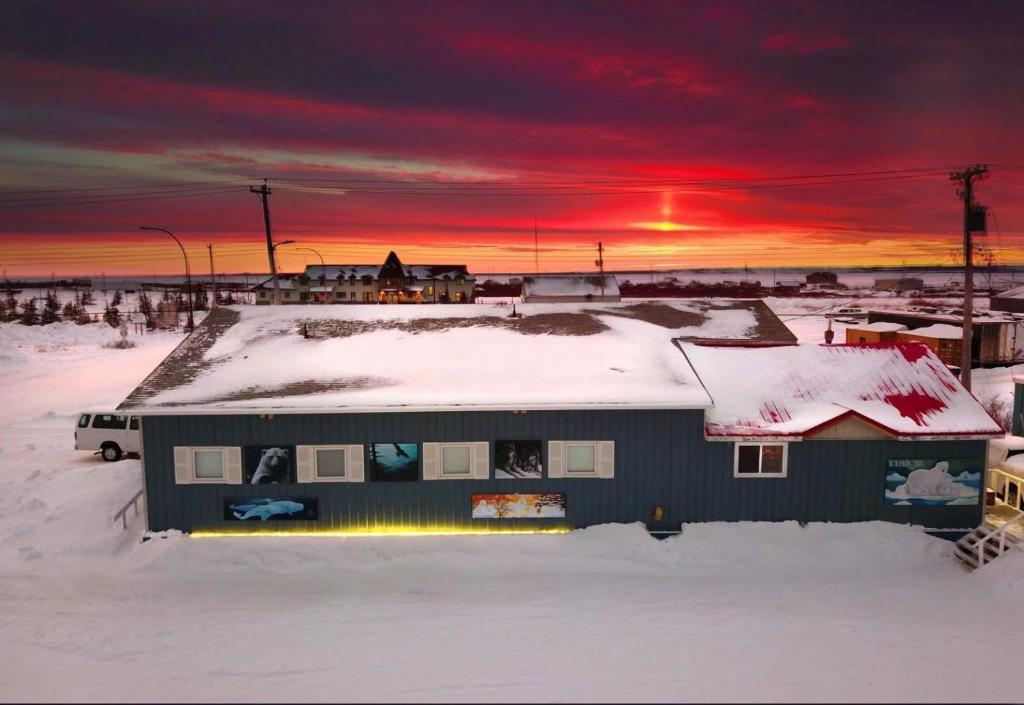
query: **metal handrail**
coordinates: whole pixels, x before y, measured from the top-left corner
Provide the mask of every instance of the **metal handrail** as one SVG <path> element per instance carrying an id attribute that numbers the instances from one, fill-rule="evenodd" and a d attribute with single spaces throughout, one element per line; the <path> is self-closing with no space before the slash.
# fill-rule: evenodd
<path id="1" fill-rule="evenodd" d="M 129 507 L 134 507 L 134 513 L 137 518 L 139 516 L 138 501 L 143 496 L 144 489 L 140 489 L 113 517 L 115 522 L 119 516 L 122 520 L 123 530 L 127 530 L 127 516 L 126 514 Z"/>
<path id="2" fill-rule="evenodd" d="M 1024 510 L 1000 526 L 995 527 L 980 537 L 976 544 L 976 549 L 978 564 L 980 568 L 984 563 L 984 547 L 989 540 L 994 539 L 998 534 L 999 540 L 999 547 L 998 551 L 1000 555 L 1005 551 L 1005 538 L 1009 527 L 1019 524 L 1024 522 Z"/>

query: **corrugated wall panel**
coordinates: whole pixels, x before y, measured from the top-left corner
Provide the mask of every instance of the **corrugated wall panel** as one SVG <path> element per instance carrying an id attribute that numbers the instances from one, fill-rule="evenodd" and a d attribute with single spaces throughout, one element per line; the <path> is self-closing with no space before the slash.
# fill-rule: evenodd
<path id="1" fill-rule="evenodd" d="M 887 458 L 984 458 L 984 441 L 806 441 L 790 444 L 787 479 L 738 479 L 733 477 L 733 443 L 704 441 L 700 411 L 532 411 L 528 413 L 496 412 L 282 415 L 267 420 L 258 415 L 147 417 L 143 425 L 150 528 L 154 530 L 248 528 L 256 525 L 223 521 L 223 498 L 233 496 L 319 497 L 320 521 L 286 525 L 293 528 L 368 528 L 395 524 L 425 526 L 584 526 L 606 522 L 645 522 L 652 530 L 677 530 L 682 522 L 756 520 L 851 521 L 882 519 L 939 528 L 974 526 L 980 522 L 981 506 L 927 508 L 885 506 L 884 481 Z M 489 441 L 492 479 L 495 440 L 542 440 L 544 466 L 548 467 L 547 440 L 615 440 L 615 479 L 470 480 L 397 483 L 322 483 L 268 486 L 174 485 L 173 445 L 316 444 L 368 444 L 378 442 Z M 567 520 L 471 520 L 471 493 L 564 492 L 567 497 Z M 653 523 L 654 506 L 663 507 L 663 521 Z"/>
<path id="2" fill-rule="evenodd" d="M 1012 433 L 1017 436 L 1024 434 L 1024 384 L 1015 383 L 1014 388 L 1013 416 L 1011 422 Z"/>

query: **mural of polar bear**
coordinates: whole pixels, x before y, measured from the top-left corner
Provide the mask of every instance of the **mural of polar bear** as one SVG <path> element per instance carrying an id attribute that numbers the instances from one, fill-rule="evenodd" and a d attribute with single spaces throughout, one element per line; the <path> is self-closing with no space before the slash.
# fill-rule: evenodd
<path id="1" fill-rule="evenodd" d="M 909 474 L 905 486 L 909 497 L 958 497 L 959 493 L 949 472 L 949 462 L 941 461 L 931 468 L 918 468 Z"/>
<path id="2" fill-rule="evenodd" d="M 290 458 L 288 449 L 276 447 L 264 448 L 259 464 L 251 479 L 250 484 L 263 484 L 286 483 L 290 481 Z"/>

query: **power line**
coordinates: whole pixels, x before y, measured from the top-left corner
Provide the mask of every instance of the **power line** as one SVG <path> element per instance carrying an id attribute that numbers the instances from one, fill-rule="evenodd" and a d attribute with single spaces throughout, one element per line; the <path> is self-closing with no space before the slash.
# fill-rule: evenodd
<path id="1" fill-rule="evenodd" d="M 617 188 L 594 191 L 542 190 L 538 189 L 521 191 L 504 188 L 457 190 L 445 190 L 430 188 L 414 188 L 398 183 L 395 188 L 376 187 L 370 188 L 339 188 L 337 195 L 344 195 L 353 193 L 379 195 L 466 197 L 482 196 L 505 197 L 553 197 L 606 196 L 673 193 L 678 194 L 747 190 L 779 189 L 842 185 L 846 184 L 927 178 L 945 176 L 946 172 L 929 172 L 923 173 L 855 179 L 768 184 L 764 183 L 756 184 L 700 187 L 679 187 L 644 189 L 636 188 Z M 276 186 L 280 191 L 305 192 L 300 187 Z M 327 190 L 318 193 L 331 194 Z"/>
<path id="2" fill-rule="evenodd" d="M 152 189 L 170 188 L 235 183 L 246 183 L 250 180 L 236 179 L 215 180 L 142 184 L 114 186 L 78 187 L 70 188 L 48 189 L 10 190 L 0 190 L 0 196 L 42 193 L 63 193 L 86 192 L 113 190 L 131 190 L 143 188 Z"/>
<path id="3" fill-rule="evenodd" d="M 535 182 L 482 180 L 472 181 L 441 181 L 434 179 L 370 179 L 335 177 L 283 177 L 274 181 L 302 181 L 328 183 L 359 183 L 447 185 L 464 187 L 483 186 L 547 186 L 578 185 L 587 186 L 594 185 L 621 184 L 628 185 L 640 183 L 650 185 L 678 183 L 683 184 L 730 183 L 816 179 L 846 177 L 893 175 L 914 172 L 931 172 L 946 173 L 952 166 L 937 166 L 871 171 L 748 177 L 697 177 L 693 178 L 637 177 L 625 179 L 595 179 L 575 180 L 561 179 Z"/>
<path id="4" fill-rule="evenodd" d="M 46 202 L 38 201 L 32 201 L 20 203 L 0 202 L 0 210 L 32 208 L 43 208 L 73 206 L 111 204 L 127 202 L 188 198 L 241 192 L 235 189 L 213 190 L 189 192 L 178 192 L 171 194 L 166 194 L 132 197 L 125 197 L 97 198 L 81 200 L 50 201 Z"/>
<path id="5" fill-rule="evenodd" d="M 340 184 L 344 193 L 448 196 L 486 195 L 505 196 L 594 196 L 674 192 L 683 193 L 736 190 L 773 189 L 926 178 L 943 174 L 947 172 L 919 168 L 870 172 L 848 172 L 831 174 L 709 179 L 622 180 L 618 181 L 510 183 L 492 182 L 443 182 L 407 179 L 378 180 L 368 179 L 331 179 L 307 177 L 288 177 L 278 189 L 302 193 L 302 188 L 286 186 L 288 181 L 303 181 Z M 87 205 L 229 193 L 235 190 L 221 186 L 227 183 L 242 183 L 239 179 L 219 182 L 204 182 L 195 187 L 189 183 L 131 187 L 95 187 L 95 189 L 122 189 L 124 193 L 82 194 L 91 189 L 38 190 L 34 193 L 57 193 L 52 196 L 36 196 L 25 200 L 24 195 L 33 191 L 0 192 L 0 209 L 77 205 Z M 372 187 L 343 187 L 350 183 L 380 184 Z M 600 189 L 595 191 L 579 190 L 596 187 Z M 172 191 L 152 191 L 155 187 Z M 652 188 L 637 187 L 658 185 L 663 186 Z M 710 186 L 698 184 L 719 184 Z"/>

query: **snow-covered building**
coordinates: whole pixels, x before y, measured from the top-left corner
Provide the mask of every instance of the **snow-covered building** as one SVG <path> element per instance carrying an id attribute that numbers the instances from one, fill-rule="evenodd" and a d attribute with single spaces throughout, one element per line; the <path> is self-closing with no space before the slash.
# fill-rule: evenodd
<path id="1" fill-rule="evenodd" d="M 994 311 L 1000 311 L 1014 313 L 1024 313 L 1024 286 L 1007 290 L 994 295 L 990 299 L 990 309 Z"/>
<path id="2" fill-rule="evenodd" d="M 382 264 L 328 264 L 308 265 L 301 274 L 277 277 L 282 304 L 344 303 L 349 304 L 382 303 L 468 303 L 472 301 L 475 279 L 464 264 L 403 264 L 393 250 Z M 257 304 L 270 304 L 273 300 L 274 286 L 271 278 L 253 287 Z"/>
<path id="3" fill-rule="evenodd" d="M 961 365 L 962 338 L 963 332 L 962 328 L 945 323 L 937 323 L 931 325 L 898 332 L 897 336 L 900 341 L 905 342 L 919 341 L 925 344 L 944 362 L 948 365 L 956 367 Z"/>
<path id="4" fill-rule="evenodd" d="M 972 345 L 971 358 L 974 366 L 993 366 L 1010 364 L 1024 360 L 1024 322 L 1007 313 L 982 311 L 975 311 L 972 320 Z M 961 329 L 963 324 L 963 311 L 955 310 L 929 312 L 917 310 L 869 310 L 868 323 L 872 324 L 882 322 L 903 324 L 908 329 L 898 334 L 900 339 L 913 340 L 922 329 L 931 334 L 927 340 L 934 350 L 939 351 L 937 339 L 952 340 L 950 328 Z M 960 366 L 959 353 L 951 358 L 944 357 L 948 364 Z M 927 336 L 920 336 L 921 341 Z"/>
<path id="5" fill-rule="evenodd" d="M 874 323 L 851 325 L 846 328 L 846 344 L 863 344 L 892 343 L 897 342 L 897 333 L 906 330 L 906 326 L 902 324 L 882 321 Z"/>
<path id="6" fill-rule="evenodd" d="M 986 441 L 1002 431 L 927 347 L 764 346 L 780 336 L 752 302 L 684 300 L 670 303 L 521 305 L 522 318 L 510 318 L 503 306 L 318 308 L 250 307 L 216 309 L 119 407 L 142 417 L 142 455 L 149 529 L 197 532 L 308 531 L 561 529 L 610 522 L 644 522 L 652 532 L 674 532 L 685 522 L 752 520 L 896 521 L 940 528 L 976 526 L 982 511 L 975 474 L 984 470 Z"/>
<path id="7" fill-rule="evenodd" d="M 918 277 L 899 277 L 897 278 L 876 278 L 874 281 L 874 289 L 878 291 L 891 291 L 898 292 L 917 291 L 924 288 L 924 280 Z"/>
<path id="8" fill-rule="evenodd" d="M 582 275 L 560 276 L 540 276 L 524 277 L 522 283 L 522 302 L 527 303 L 613 302 L 618 302 L 622 299 L 616 278 L 612 275 Z"/>

